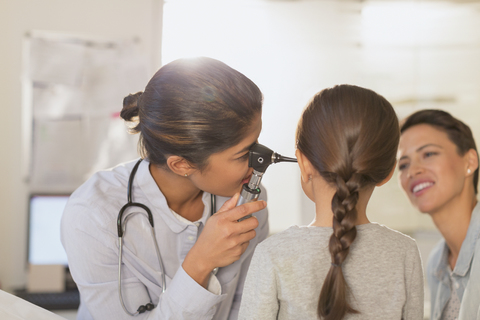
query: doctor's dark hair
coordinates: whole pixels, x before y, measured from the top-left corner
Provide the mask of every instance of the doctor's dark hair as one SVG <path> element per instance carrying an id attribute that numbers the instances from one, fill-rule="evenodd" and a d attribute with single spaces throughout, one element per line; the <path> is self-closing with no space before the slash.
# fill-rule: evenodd
<path id="1" fill-rule="evenodd" d="M 321 319 L 332 320 L 342 319 L 347 313 L 359 313 L 350 303 L 348 286 L 343 275 L 342 266 L 356 237 L 357 202 L 359 197 L 359 193 L 364 187 L 373 186 L 385 180 L 394 167 L 400 134 L 398 120 L 393 107 L 385 98 L 368 89 L 349 85 L 340 85 L 325 89 L 315 95 L 306 107 L 299 122 L 296 135 L 297 149 L 303 153 L 319 173 L 328 183 L 336 188 L 336 192 L 332 199 L 333 223 L 333 232 L 328 243 L 332 264 L 325 279 L 320 293 L 317 312 Z"/>
<path id="2" fill-rule="evenodd" d="M 457 153 L 461 156 L 463 156 L 471 149 L 477 150 L 476 144 L 471 130 L 465 123 L 455 118 L 447 112 L 440 110 L 430 109 L 426 109 L 415 112 L 401 121 L 401 133 L 416 125 L 425 124 L 432 126 L 437 129 L 446 133 L 450 141 L 456 145 L 457 149 Z M 475 194 L 479 193 L 478 192 L 479 167 L 474 171 L 473 182 Z"/>
<path id="3" fill-rule="evenodd" d="M 136 126 L 131 129 L 132 133 L 140 133 L 139 148 L 142 157 L 159 166 L 163 166 L 170 155 L 180 156 L 201 170 L 206 167 L 208 157 L 212 154 L 223 151 L 239 143 L 247 134 L 253 120 L 261 114 L 263 96 L 258 87 L 243 74 L 215 59 L 201 57 L 192 59 L 179 59 L 167 64 L 158 70 L 146 86 L 145 91 L 127 96 L 124 100 L 124 106 L 120 116 L 127 121 L 137 121 Z"/>

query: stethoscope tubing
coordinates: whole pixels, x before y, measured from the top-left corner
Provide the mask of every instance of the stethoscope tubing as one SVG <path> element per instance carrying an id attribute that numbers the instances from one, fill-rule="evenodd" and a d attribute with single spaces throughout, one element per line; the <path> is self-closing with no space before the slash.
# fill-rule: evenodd
<path id="1" fill-rule="evenodd" d="M 138 213 L 145 214 L 141 212 L 134 212 L 130 213 L 123 219 L 123 215 L 126 209 L 133 207 L 138 207 L 144 209 L 150 224 L 152 237 L 158 260 L 161 271 L 162 281 L 162 292 L 166 292 L 166 276 L 163 262 L 158 245 L 155 234 L 153 216 L 150 210 L 146 205 L 132 201 L 132 195 L 133 181 L 137 170 L 142 160 L 141 158 L 135 165 L 130 175 L 128 183 L 127 194 L 128 202 L 120 210 L 117 219 L 117 227 L 119 251 L 118 270 L 118 289 L 120 302 L 124 311 L 131 316 L 135 316 L 147 310 L 141 311 L 142 305 L 135 313 L 131 313 L 126 307 L 123 299 L 121 285 L 121 270 L 123 251 L 123 237 L 126 231 L 126 225 L 129 218 Z M 152 302 L 148 288 L 146 288 L 152 309 L 156 307 Z M 122 227 L 122 220 L 124 225 Z"/>
<path id="2" fill-rule="evenodd" d="M 118 265 L 118 289 L 120 302 L 124 311 L 131 316 L 135 316 L 148 310 L 149 311 L 157 306 L 153 304 L 150 295 L 148 288 L 146 286 L 147 293 L 149 297 L 150 303 L 139 307 L 135 313 L 131 313 L 125 306 L 122 294 L 121 283 L 121 272 L 123 249 L 123 237 L 126 232 L 126 224 L 129 218 L 138 213 L 145 215 L 149 221 L 151 228 L 152 237 L 162 275 L 162 293 L 166 292 L 166 275 L 158 244 L 156 240 L 156 235 L 155 233 L 153 216 L 150 210 L 146 205 L 137 202 L 133 202 L 132 197 L 133 181 L 139 166 L 143 159 L 139 159 L 133 168 L 129 178 L 127 190 L 127 198 L 128 202 L 120 209 L 117 219 L 117 227 L 119 251 L 118 258 L 119 256 Z M 142 208 L 146 212 L 133 212 L 129 213 L 123 218 L 125 210 L 132 207 Z M 211 194 L 211 215 L 213 215 L 216 208 L 216 197 Z M 218 268 L 216 268 L 214 273 L 217 273 Z"/>

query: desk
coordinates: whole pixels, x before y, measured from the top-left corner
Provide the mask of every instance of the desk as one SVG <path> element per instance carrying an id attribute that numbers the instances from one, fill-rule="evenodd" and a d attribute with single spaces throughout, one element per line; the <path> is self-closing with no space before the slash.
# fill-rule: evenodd
<path id="1" fill-rule="evenodd" d="M 41 320 L 66 320 L 62 317 L 26 301 L 14 295 L 8 293 L 4 291 L 0 290 L 0 318 L 8 320 L 28 320 L 32 319 Z"/>
<path id="2" fill-rule="evenodd" d="M 53 313 L 62 317 L 68 320 L 76 320 L 77 314 L 77 310 L 52 310 Z"/>

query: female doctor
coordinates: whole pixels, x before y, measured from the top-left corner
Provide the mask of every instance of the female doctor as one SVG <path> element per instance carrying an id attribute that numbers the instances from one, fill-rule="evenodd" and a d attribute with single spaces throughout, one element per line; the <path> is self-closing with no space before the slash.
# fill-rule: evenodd
<path id="1" fill-rule="evenodd" d="M 240 187 L 248 181 L 252 171 L 248 166 L 249 149 L 256 143 L 261 130 L 262 95 L 258 87 L 242 74 L 219 61 L 208 58 L 176 60 L 162 67 L 149 82 L 144 91 L 125 97 L 121 118 L 136 124 L 131 131 L 140 134 L 139 143 L 142 159 L 118 165 L 112 169 L 98 172 L 72 194 L 62 217 L 61 230 L 62 243 L 67 253 L 71 273 L 80 291 L 81 303 L 78 313 L 78 319 L 166 319 L 236 319 L 246 274 L 255 246 L 268 236 L 266 202 L 261 200 L 236 207 Z M 238 221 L 241 217 L 255 212 L 254 218 Z"/>

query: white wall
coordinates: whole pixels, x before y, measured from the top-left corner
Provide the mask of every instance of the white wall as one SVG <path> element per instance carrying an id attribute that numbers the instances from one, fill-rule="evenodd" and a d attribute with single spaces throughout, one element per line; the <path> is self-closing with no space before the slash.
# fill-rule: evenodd
<path id="1" fill-rule="evenodd" d="M 260 142 L 285 155 L 293 155 L 295 147 L 294 132 L 302 109 L 312 95 L 323 88 L 343 83 L 355 84 L 375 90 L 391 101 L 401 119 L 416 110 L 426 108 L 440 108 L 450 112 L 471 126 L 478 141 L 480 140 L 480 72 L 480 2 L 430 1 L 343 1 L 334 0 L 274 1 L 168 0 L 165 7 L 163 58 L 165 63 L 181 56 L 207 55 L 222 60 L 245 74 L 255 82 L 264 93 L 263 126 Z M 272 232 L 278 232 L 294 224 L 308 224 L 313 217 L 313 205 L 301 192 L 298 169 L 295 165 L 282 163 L 270 166 L 263 179 L 269 193 L 270 224 Z M 389 183 L 375 191 L 369 206 L 369 219 L 412 234 L 418 230 L 434 230 L 431 219 L 412 208 L 400 189 L 395 175 Z"/>
<path id="2" fill-rule="evenodd" d="M 0 280 L 3 290 L 9 290 L 26 285 L 26 262 L 27 194 L 27 185 L 22 176 L 21 165 L 21 87 L 22 39 L 29 30 L 42 30 L 110 39 L 126 39 L 139 38 L 143 50 L 151 59 L 152 71 L 160 66 L 160 44 L 162 0 L 84 0 L 80 1 L 46 0 L 39 1 L 23 0 L 0 0 L 0 36 L 1 42 L 0 59 L 1 63 L 0 84 L 0 108 L 3 118 L 0 128 L 0 202 L 2 206 L 0 210 Z"/>

